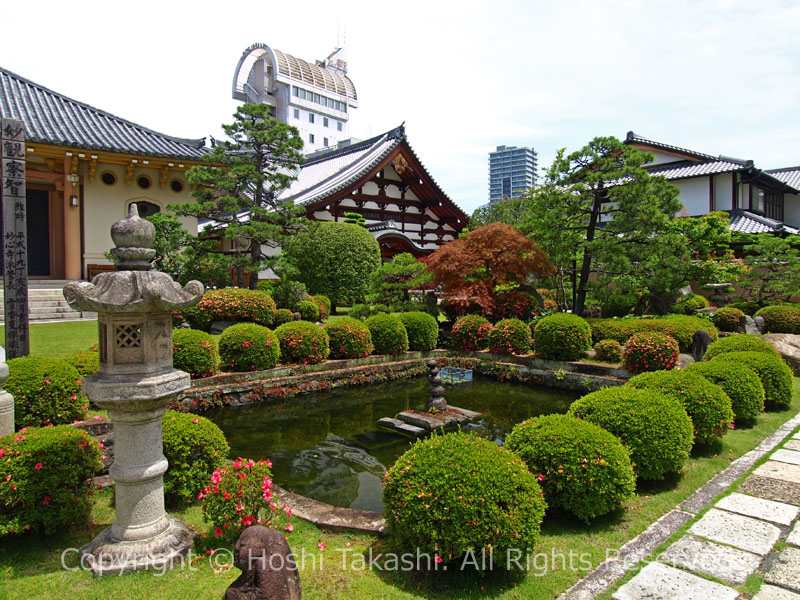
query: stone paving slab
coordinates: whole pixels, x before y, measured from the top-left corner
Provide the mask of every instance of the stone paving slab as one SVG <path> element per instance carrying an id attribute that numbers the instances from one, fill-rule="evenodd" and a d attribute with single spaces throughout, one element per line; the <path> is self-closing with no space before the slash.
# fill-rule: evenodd
<path id="1" fill-rule="evenodd" d="M 784 446 L 785 449 L 796 450 L 800 451 L 800 439 L 791 439 L 785 443 Z"/>
<path id="2" fill-rule="evenodd" d="M 800 484 L 800 466 L 770 460 L 755 469 L 754 474 L 790 482 Z"/>
<path id="3" fill-rule="evenodd" d="M 766 568 L 764 572 L 764 578 L 765 582 L 787 588 L 796 592 L 800 592 L 800 549 L 789 547 L 778 553 Z"/>
<path id="4" fill-rule="evenodd" d="M 770 458 L 772 460 L 800 466 L 800 451 L 782 448 L 774 452 Z"/>
<path id="5" fill-rule="evenodd" d="M 786 540 L 787 543 L 797 546 L 800 546 L 800 521 L 794 525 L 794 529 L 790 533 Z M 800 573 L 798 576 L 800 577 Z"/>
<path id="6" fill-rule="evenodd" d="M 690 533 L 721 543 L 764 556 L 768 554 L 780 536 L 781 530 L 775 526 L 752 518 L 719 510 L 713 508 L 689 529 Z"/>
<path id="7" fill-rule="evenodd" d="M 734 493 L 715 503 L 715 508 L 723 509 L 727 511 L 749 516 L 783 525 L 790 525 L 800 513 L 800 507 L 759 498 L 739 493 Z"/>
<path id="8" fill-rule="evenodd" d="M 752 475 L 739 486 L 739 491 L 766 499 L 788 504 L 796 505 L 800 506 L 800 484 L 783 481 L 776 479 L 756 475 Z"/>
<path id="9" fill-rule="evenodd" d="M 611 597 L 615 600 L 710 600 L 736 600 L 740 594 L 734 589 L 702 578 L 682 570 L 658 563 L 650 563 Z"/>
<path id="10" fill-rule="evenodd" d="M 735 585 L 743 584 L 749 575 L 757 569 L 762 560 L 761 556 L 733 548 L 712 543 L 690 535 L 686 535 L 673 544 L 663 553 L 658 557 L 660 561 L 671 565 L 706 574 Z"/>
<path id="11" fill-rule="evenodd" d="M 800 432 L 796 432 L 792 437 L 792 439 L 795 439 L 800 440 Z"/>
<path id="12" fill-rule="evenodd" d="M 759 592 L 751 600 L 800 600 L 800 595 L 796 594 L 785 589 L 766 584 L 761 586 Z"/>

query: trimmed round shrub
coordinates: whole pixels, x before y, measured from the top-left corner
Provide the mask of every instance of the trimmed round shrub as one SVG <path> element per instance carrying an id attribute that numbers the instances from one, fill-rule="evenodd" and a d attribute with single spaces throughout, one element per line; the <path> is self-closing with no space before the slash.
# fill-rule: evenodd
<path id="1" fill-rule="evenodd" d="M 99 353 L 96 349 L 96 344 L 94 347 L 84 351 L 80 351 L 70 355 L 63 357 L 63 359 L 74 367 L 78 371 L 80 378 L 99 372 Z"/>
<path id="2" fill-rule="evenodd" d="M 311 296 L 314 302 L 318 305 L 320 312 L 320 320 L 324 321 L 325 320 L 330 317 L 331 313 L 332 306 L 331 301 L 327 296 L 320 294 Z"/>
<path id="3" fill-rule="evenodd" d="M 765 332 L 777 333 L 800 334 L 800 307 L 791 305 L 765 306 L 756 312 L 754 316 L 761 316 L 764 320 Z"/>
<path id="4" fill-rule="evenodd" d="M 206 332 L 210 331 L 211 323 L 217 321 L 240 322 L 249 322 L 268 327 L 273 323 L 275 308 L 275 303 L 269 295 L 259 291 L 240 288 L 228 288 L 207 291 L 198 304 L 180 312 L 194 329 L 200 329 Z"/>
<path id="5" fill-rule="evenodd" d="M 602 313 L 603 317 L 622 317 L 631 314 L 639 299 L 638 295 L 634 293 L 618 294 L 610 296 L 601 303 Z"/>
<path id="6" fill-rule="evenodd" d="M 80 376 L 77 370 L 67 361 L 40 357 L 27 356 L 8 360 L 9 375 L 3 387 L 14 397 L 14 416 L 16 429 L 29 426 L 34 427 L 70 423 L 83 417 L 84 413 L 83 404 L 86 400 L 81 396 Z"/>
<path id="7" fill-rule="evenodd" d="M 781 355 L 773 346 L 758 336 L 750 334 L 739 334 L 722 338 L 710 344 L 703 358 L 704 361 L 709 361 L 722 354 L 729 352 L 763 352 L 780 359 Z"/>
<path id="8" fill-rule="evenodd" d="M 602 319 L 592 321 L 591 325 L 594 344 L 605 339 L 613 339 L 624 345 L 633 335 L 643 332 L 656 332 L 668 335 L 677 341 L 681 352 L 687 353 L 691 351 L 693 337 L 696 331 L 703 329 L 707 331 L 711 340 L 715 341 L 718 337 L 718 329 L 706 319 L 698 317 L 678 315 L 670 315 L 660 318 Z"/>
<path id="9" fill-rule="evenodd" d="M 641 389 L 654 389 L 682 403 L 693 424 L 694 430 L 694 442 L 698 445 L 708 445 L 724 435 L 729 430 L 734 417 L 731 400 L 721 387 L 705 379 L 701 374 L 684 371 L 658 371 L 650 373 L 644 373 L 631 378 L 628 385 Z"/>
<path id="10" fill-rule="evenodd" d="M 385 474 L 383 498 L 386 518 L 386 534 L 397 550 L 436 553 L 445 561 L 455 560 L 472 550 L 477 554 L 490 545 L 496 557 L 502 557 L 509 548 L 532 548 L 536 546 L 546 505 L 536 477 L 519 457 L 491 441 L 467 433 L 451 433 L 418 440 Z"/>
<path id="11" fill-rule="evenodd" d="M 426 351 L 435 349 L 438 339 L 438 322 L 434 317 L 424 312 L 418 311 L 400 313 L 398 317 L 402 322 L 407 332 L 409 349 L 413 351 Z"/>
<path id="12" fill-rule="evenodd" d="M 207 418 L 177 411 L 167 411 L 162 418 L 163 452 L 170 466 L 164 476 L 164 491 L 165 501 L 172 506 L 179 506 L 189 504 L 206 485 L 209 477 L 214 470 L 223 466 L 230 448 L 224 435 L 220 428 Z"/>
<path id="13" fill-rule="evenodd" d="M 564 360 L 575 360 L 581 357 L 591 346 L 592 335 L 590 326 L 582 317 L 568 313 L 560 313 L 547 316 L 541 319 L 536 323 L 533 334 L 535 352 L 546 358 Z"/>
<path id="14" fill-rule="evenodd" d="M 733 410 L 736 423 L 752 423 L 764 409 L 765 395 L 764 389 L 759 378 L 753 370 L 744 365 L 726 361 L 697 362 L 684 369 L 688 373 L 698 373 L 704 378 L 721 387 L 731 400 Z"/>
<path id="15" fill-rule="evenodd" d="M 504 447 L 514 452 L 524 460 L 532 473 L 538 476 L 549 507 L 565 511 L 584 521 L 588 521 L 617 509 L 624 500 L 633 495 L 635 488 L 635 477 L 630 459 L 630 452 L 613 434 L 590 422 L 567 415 L 554 414 L 535 418 L 518 424 L 506 438 Z"/>
<path id="16" fill-rule="evenodd" d="M 308 321 L 297 321 L 283 324 L 274 331 L 280 343 L 281 355 L 281 361 L 285 363 L 302 364 L 315 364 L 325 361 L 329 354 L 329 341 L 328 336 L 324 328 Z"/>
<path id="17" fill-rule="evenodd" d="M 527 292 L 512 289 L 495 293 L 496 309 L 494 318 L 501 319 L 512 319 L 528 320 L 539 312 L 539 307 L 537 302 L 533 295 Z"/>
<path id="18" fill-rule="evenodd" d="M 589 394 L 573 402 L 567 414 L 593 423 L 615 435 L 631 452 L 631 460 L 639 477 L 646 480 L 663 479 L 667 474 L 680 471 L 688 457 L 693 443 L 693 428 L 691 419 L 680 402 L 655 390 L 624 387 L 608 387 Z"/>
<path id="19" fill-rule="evenodd" d="M 760 306 L 755 302 L 744 301 L 740 302 L 731 303 L 729 307 L 738 309 L 742 311 L 747 315 L 752 316 L 759 310 Z"/>
<path id="20" fill-rule="evenodd" d="M 737 332 L 740 318 L 746 313 L 738 309 L 729 306 L 718 309 L 712 316 L 715 325 L 720 331 L 731 332 Z"/>
<path id="21" fill-rule="evenodd" d="M 302 301 L 297 304 L 296 310 L 300 313 L 302 320 L 314 323 L 320 320 L 320 311 L 318 305 L 312 301 Z"/>
<path id="22" fill-rule="evenodd" d="M 765 391 L 765 408 L 779 410 L 787 409 L 791 404 L 792 386 L 792 371 L 782 360 L 767 353 L 749 351 L 751 352 L 729 352 L 716 356 L 712 362 L 721 361 L 728 361 L 745 365 L 755 371 L 760 379 Z"/>
<path id="23" fill-rule="evenodd" d="M 281 280 L 275 284 L 271 293 L 277 307 L 287 309 L 293 312 L 295 311 L 298 303 L 304 301 L 308 295 L 305 284 L 297 281 Z"/>
<path id="24" fill-rule="evenodd" d="M 323 327 L 329 336 L 330 358 L 335 359 L 365 358 L 373 351 L 372 339 L 369 327 L 361 321 L 350 317 L 342 317 L 332 323 L 328 323 Z"/>
<path id="25" fill-rule="evenodd" d="M 641 373 L 647 371 L 668 370 L 673 368 L 678 360 L 679 348 L 677 341 L 669 336 L 654 332 L 644 332 L 635 335 L 628 340 L 625 347 L 624 358 L 626 368 L 635 373 Z"/>
<path id="26" fill-rule="evenodd" d="M 409 346 L 409 342 L 407 333 L 402 321 L 396 316 L 385 314 L 378 314 L 368 318 L 365 322 L 370 331 L 375 354 L 397 354 L 408 351 Z"/>
<path id="27" fill-rule="evenodd" d="M 47 534 L 58 532 L 64 528 L 85 523 L 91 511 L 92 478 L 102 470 L 101 453 L 98 445 L 83 431 L 67 425 L 53 427 L 27 428 L 0 438 L 0 536 L 23 533 L 28 530 L 43 531 Z"/>
<path id="28" fill-rule="evenodd" d="M 453 349 L 463 351 L 480 351 L 486 349 L 488 345 L 489 336 L 492 326 L 486 318 L 480 315 L 468 315 L 457 318 L 452 328 L 451 341 Z"/>
<path id="29" fill-rule="evenodd" d="M 215 339 L 209 334 L 199 330 L 185 329 L 178 329 L 173 331 L 173 364 L 174 368 L 188 372 L 193 380 L 212 376 L 216 373 L 219 362 L 219 357 Z"/>
<path id="30" fill-rule="evenodd" d="M 530 353 L 532 339 L 530 329 L 526 323 L 518 319 L 505 319 L 495 324 L 489 334 L 489 345 L 490 351 L 497 354 L 508 355 L 516 354 L 521 355 Z"/>
<path id="31" fill-rule="evenodd" d="M 294 321 L 294 315 L 292 311 L 288 309 L 281 308 L 275 311 L 274 325 L 277 327 L 285 323 Z"/>
<path id="32" fill-rule="evenodd" d="M 608 339 L 610 340 L 602 340 L 595 345 L 595 358 L 602 362 L 613 363 L 617 364 L 621 362 L 623 353 L 621 344 L 615 340 Z"/>
<path id="33" fill-rule="evenodd" d="M 276 366 L 279 360 L 281 352 L 279 340 L 273 332 L 265 327 L 248 323 L 242 323 L 231 326 L 224 331 L 219 339 L 219 351 L 222 370 L 240 372 L 270 369 Z"/>
<path id="34" fill-rule="evenodd" d="M 710 305 L 709 301 L 704 296 L 694 293 L 690 293 L 679 298 L 673 305 L 671 309 L 673 313 L 687 315 L 693 315 L 696 310 L 701 310 L 709 307 Z"/>

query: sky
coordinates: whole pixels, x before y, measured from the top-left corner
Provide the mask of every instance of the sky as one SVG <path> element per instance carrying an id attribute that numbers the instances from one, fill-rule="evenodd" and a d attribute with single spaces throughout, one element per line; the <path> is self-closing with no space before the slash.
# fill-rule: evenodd
<path id="1" fill-rule="evenodd" d="M 537 151 L 540 170 L 550 165 L 558 149 L 577 150 L 597 135 L 623 137 L 631 130 L 646 138 L 703 152 L 754 160 L 763 169 L 800 165 L 800 44 L 797 40 L 800 2 L 771 0 L 551 1 L 540 0 L 356 2 L 193 1 L 77 2 L 32 1 L 0 4 L 0 65 L 43 86 L 162 133 L 180 137 L 222 136 L 220 124 L 229 122 L 237 104 L 230 96 L 236 62 L 249 45 L 259 42 L 306 60 L 324 59 L 338 44 L 348 47 L 349 74 L 358 92 L 359 108 L 351 112 L 350 134 L 363 140 L 405 123 L 409 143 L 445 193 L 469 214 L 488 200 L 488 153 L 500 145 L 531 146 Z"/>

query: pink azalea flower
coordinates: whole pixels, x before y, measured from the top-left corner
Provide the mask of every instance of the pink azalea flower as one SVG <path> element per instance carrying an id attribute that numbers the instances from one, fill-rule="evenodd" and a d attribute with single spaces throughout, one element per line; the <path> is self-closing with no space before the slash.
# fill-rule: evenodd
<path id="1" fill-rule="evenodd" d="M 23 435 L 19 435 L 14 438 L 15 441 L 21 441 L 25 439 L 25 436 Z"/>
<path id="2" fill-rule="evenodd" d="M 0 458 L 4 457 L 6 452 L 5 449 L 6 448 L 0 448 Z"/>
<path id="3" fill-rule="evenodd" d="M 198 418 L 194 418 L 193 421 L 194 424 L 197 424 L 198 422 Z"/>
<path id="4" fill-rule="evenodd" d="M 285 527 L 284 526 L 284 531 L 291 532 L 293 532 L 293 526 L 290 524 Z"/>
<path id="5" fill-rule="evenodd" d="M 326 546 L 325 542 L 319 542 L 318 544 L 318 548 L 321 549 L 325 549 L 326 547 Z"/>
<path id="6" fill-rule="evenodd" d="M 39 463 L 36 463 L 35 467 L 34 467 L 37 471 L 42 469 L 43 468 L 43 464 L 41 462 L 37 462 Z"/>
<path id="7" fill-rule="evenodd" d="M 435 559 L 435 562 L 438 564 L 443 562 L 443 559 L 439 556 L 437 555 Z"/>
<path id="8" fill-rule="evenodd" d="M 43 499 L 43 504 L 45 505 L 49 505 L 51 500 L 51 498 L 49 495 L 45 495 Z"/>
<path id="9" fill-rule="evenodd" d="M 221 528 L 218 527 L 214 529 L 214 535 L 215 537 L 219 537 L 223 535 L 223 532 Z"/>

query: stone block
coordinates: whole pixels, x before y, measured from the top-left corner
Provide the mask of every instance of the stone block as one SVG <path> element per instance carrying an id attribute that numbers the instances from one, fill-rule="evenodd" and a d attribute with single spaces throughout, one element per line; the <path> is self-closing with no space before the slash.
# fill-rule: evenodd
<path id="1" fill-rule="evenodd" d="M 796 546 L 800 546 L 800 522 L 796 523 L 794 529 L 791 531 L 786 540 L 787 543 Z M 800 573 L 798 576 L 800 577 Z"/>
<path id="2" fill-rule="evenodd" d="M 800 507 L 738 493 L 734 493 L 719 501 L 714 507 L 736 513 L 783 525 L 790 525 L 800 512 Z"/>
<path id="3" fill-rule="evenodd" d="M 407 411 L 402 412 L 397 414 L 396 419 L 417 427 L 425 429 L 427 431 L 435 430 L 444 426 L 444 422 L 443 420 L 430 415 Z"/>
<path id="4" fill-rule="evenodd" d="M 426 430 L 393 418 L 386 417 L 378 420 L 377 425 L 405 434 L 411 435 L 416 437 L 421 436 L 426 433 Z"/>
<path id="5" fill-rule="evenodd" d="M 458 407 L 450 406 L 448 410 L 459 413 L 465 417 L 467 421 L 477 420 L 482 417 L 481 413 Z"/>
<path id="6" fill-rule="evenodd" d="M 782 588 L 777 587 L 767 584 L 763 584 L 756 595 L 751 600 L 800 600 L 800 595 Z"/>
<path id="7" fill-rule="evenodd" d="M 769 460 L 757 468 L 754 472 L 755 475 L 777 479 L 791 483 L 800 484 L 800 465 L 793 465 L 781 462 Z"/>
<path id="8" fill-rule="evenodd" d="M 746 481 L 739 486 L 739 491 L 762 498 L 788 504 L 800 506 L 800 484 L 788 482 L 777 479 L 755 475 L 751 475 Z"/>
<path id="9" fill-rule="evenodd" d="M 770 459 L 776 461 L 794 465 L 800 465 L 800 451 L 782 448 L 782 449 L 777 450 L 771 455 Z"/>
<path id="10" fill-rule="evenodd" d="M 800 440 L 792 439 L 785 443 L 784 448 L 786 449 L 800 451 Z"/>
<path id="11" fill-rule="evenodd" d="M 690 533 L 724 544 L 764 556 L 768 554 L 780 536 L 781 530 L 775 526 L 756 519 L 715 509 L 712 509 L 689 529 Z"/>
<path id="12" fill-rule="evenodd" d="M 615 600 L 706 600 L 712 598 L 716 600 L 737 600 L 739 593 L 734 589 L 718 583 L 712 582 L 682 570 L 659 563 L 650 563 L 611 597 Z"/>
<path id="13" fill-rule="evenodd" d="M 764 572 L 764 578 L 765 582 L 787 588 L 795 592 L 800 592 L 800 549 L 789 547 L 778 553 L 766 568 Z"/>
<path id="14" fill-rule="evenodd" d="M 706 574 L 734 585 L 743 584 L 749 575 L 753 573 L 761 563 L 762 557 L 748 552 L 702 540 L 690 535 L 686 535 L 671 546 L 659 556 L 659 560 L 670 565 Z"/>

